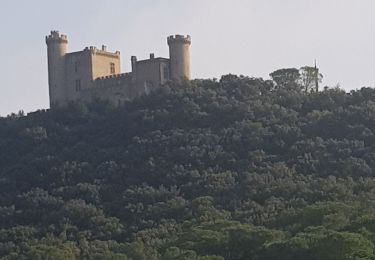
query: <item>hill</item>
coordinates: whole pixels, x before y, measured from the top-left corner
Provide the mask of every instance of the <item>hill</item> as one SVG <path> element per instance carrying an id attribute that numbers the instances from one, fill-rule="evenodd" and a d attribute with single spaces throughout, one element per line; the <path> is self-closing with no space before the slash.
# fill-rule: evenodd
<path id="1" fill-rule="evenodd" d="M 201 260 L 240 259 L 312 259 L 374 259 L 375 225 L 375 89 L 365 88 L 347 93 L 337 88 L 327 88 L 320 92 L 306 92 L 293 82 L 279 83 L 241 76 L 227 75 L 218 80 L 199 80 L 164 87 L 160 91 L 141 97 L 116 109 L 99 101 L 87 106 L 76 104 L 64 109 L 41 111 L 24 116 L 13 115 L 0 120 L 0 259 L 197 259 Z"/>

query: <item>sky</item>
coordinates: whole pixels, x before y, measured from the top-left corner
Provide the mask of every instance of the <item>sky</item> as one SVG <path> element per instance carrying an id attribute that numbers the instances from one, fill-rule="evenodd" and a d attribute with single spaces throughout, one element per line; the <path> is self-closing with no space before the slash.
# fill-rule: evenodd
<path id="1" fill-rule="evenodd" d="M 104 0 L 1 0 L 0 13 L 0 117 L 21 110 L 27 112 L 48 108 L 48 85 L 45 37 L 52 29 L 68 35 L 69 42 L 68 51 L 78 51 L 87 46 L 96 46 L 107 45 L 109 51 L 121 51 L 122 72 L 130 71 L 130 56 L 135 55 L 140 59 L 147 58 L 151 52 L 160 57 L 168 57 L 167 36 L 174 34 L 192 35 L 191 56 L 193 78 L 218 78 L 228 73 L 268 79 L 271 72 L 281 68 L 300 67 L 313 64 L 316 58 L 320 72 L 324 75 L 323 84 L 332 87 L 339 84 L 345 90 L 355 89 L 365 86 L 375 86 L 375 0 Z"/>

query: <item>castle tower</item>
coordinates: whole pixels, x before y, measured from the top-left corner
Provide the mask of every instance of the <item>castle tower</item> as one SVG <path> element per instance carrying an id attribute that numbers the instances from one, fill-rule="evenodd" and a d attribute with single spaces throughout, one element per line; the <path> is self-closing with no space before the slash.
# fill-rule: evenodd
<path id="1" fill-rule="evenodd" d="M 170 75 L 171 79 L 176 80 L 186 79 L 189 80 L 191 79 L 190 58 L 190 54 L 191 36 L 174 35 L 176 36 L 169 36 L 167 41 L 168 41 L 170 57 Z"/>
<path id="2" fill-rule="evenodd" d="M 66 35 L 60 35 L 58 31 L 51 31 L 50 35 L 46 37 L 47 50 L 48 58 L 48 69 L 49 87 L 50 103 L 50 107 L 55 107 L 59 105 L 63 104 L 66 99 L 65 78 L 65 55 L 67 51 L 67 47 L 68 41 Z"/>

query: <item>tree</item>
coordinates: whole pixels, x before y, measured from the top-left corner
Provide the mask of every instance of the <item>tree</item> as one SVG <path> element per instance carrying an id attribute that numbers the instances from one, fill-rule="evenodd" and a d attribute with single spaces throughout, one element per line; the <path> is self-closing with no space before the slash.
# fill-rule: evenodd
<path id="1" fill-rule="evenodd" d="M 345 232 L 338 232 L 330 231 L 325 237 L 321 239 L 317 242 L 316 249 L 314 249 L 317 259 L 337 260 L 368 259 L 372 259 L 374 252 L 374 246 L 372 242 L 366 239 L 362 235 Z"/>
<path id="2" fill-rule="evenodd" d="M 320 92 L 302 91 L 299 70 L 290 68 L 270 73 L 274 81 L 231 75 L 223 76 L 221 80 L 197 80 L 182 84 L 177 83 L 136 99 L 117 108 L 110 108 L 100 104 L 89 105 L 83 110 L 78 106 L 35 113 L 22 117 L 0 118 L 0 259 L 117 259 L 192 259 L 197 260 L 250 259 L 279 260 L 302 259 L 307 260 L 328 259 L 371 259 L 375 240 L 375 89 L 365 88 L 348 93 L 339 89 L 328 89 Z"/>
<path id="3" fill-rule="evenodd" d="M 300 68 L 300 83 L 302 86 L 305 92 L 309 92 L 313 91 L 318 92 L 319 90 L 319 83 L 321 83 L 323 78 L 323 74 L 319 73 L 319 69 L 316 67 L 305 66 Z"/>
<path id="4" fill-rule="evenodd" d="M 274 82 L 275 82 L 278 87 L 290 88 L 294 88 L 299 84 L 300 74 L 299 70 L 295 68 L 288 68 L 284 69 L 280 69 L 275 71 L 270 74 L 270 76 Z"/>

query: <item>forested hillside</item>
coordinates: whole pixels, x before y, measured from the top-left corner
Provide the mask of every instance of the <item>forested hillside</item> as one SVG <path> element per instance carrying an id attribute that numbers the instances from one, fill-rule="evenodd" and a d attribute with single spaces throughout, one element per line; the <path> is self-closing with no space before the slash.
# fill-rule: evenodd
<path id="1" fill-rule="evenodd" d="M 0 119 L 0 259 L 139 259 L 234 260 L 250 259 L 263 260 L 374 259 L 375 227 L 375 89 L 365 88 L 347 93 L 339 88 L 325 89 L 319 92 L 308 91 L 286 76 L 279 78 L 274 75 L 274 81 L 230 75 L 226 75 L 219 80 L 197 80 L 178 85 L 171 84 L 152 94 L 141 97 L 118 108 L 99 102 L 86 106 L 78 104 L 62 109 L 32 113 L 27 116 L 15 115 Z"/>

